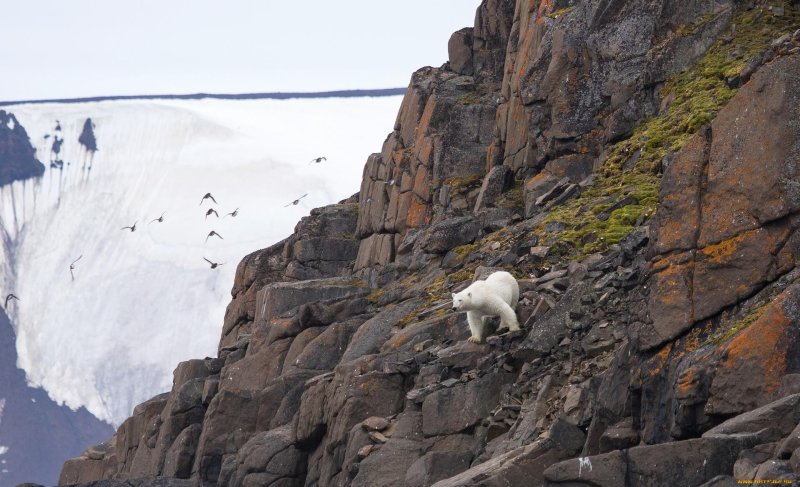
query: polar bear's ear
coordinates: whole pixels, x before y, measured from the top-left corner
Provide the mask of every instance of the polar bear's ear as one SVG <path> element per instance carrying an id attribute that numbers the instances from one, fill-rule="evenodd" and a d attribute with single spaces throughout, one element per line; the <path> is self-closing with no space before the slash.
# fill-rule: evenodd
<path id="1" fill-rule="evenodd" d="M 455 293 L 451 293 L 451 297 L 454 298 L 455 298 L 456 294 Z"/>

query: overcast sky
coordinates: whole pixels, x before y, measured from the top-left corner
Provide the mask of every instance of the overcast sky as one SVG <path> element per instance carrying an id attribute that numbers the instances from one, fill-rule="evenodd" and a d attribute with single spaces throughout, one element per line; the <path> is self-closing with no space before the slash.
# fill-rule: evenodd
<path id="1" fill-rule="evenodd" d="M 69 0 L 0 0 L 0 69 L 0 100 L 15 100 L 114 95 L 195 93 L 200 92 L 227 93 L 405 87 L 413 70 L 426 65 L 438 66 L 447 60 L 447 41 L 453 31 L 472 25 L 479 0 L 405 0 L 398 2 L 375 0 L 224 0 Z"/>

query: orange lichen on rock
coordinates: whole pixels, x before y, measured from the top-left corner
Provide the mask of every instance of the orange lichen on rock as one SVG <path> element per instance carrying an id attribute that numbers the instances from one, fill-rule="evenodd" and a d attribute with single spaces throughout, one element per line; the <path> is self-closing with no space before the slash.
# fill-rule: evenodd
<path id="1" fill-rule="evenodd" d="M 680 375 L 677 381 L 676 388 L 677 397 L 679 398 L 686 397 L 693 392 L 694 387 L 695 375 L 695 370 L 692 368 L 688 368 Z"/>
<path id="2" fill-rule="evenodd" d="M 741 233 L 741 234 L 713 245 L 709 245 L 701 250 L 702 255 L 711 262 L 719 264 L 732 262 L 736 258 L 735 254 L 742 247 L 744 243 L 752 240 L 762 238 L 764 232 L 762 228 L 758 228 Z"/>
<path id="3" fill-rule="evenodd" d="M 540 25 L 543 21 L 544 17 L 548 15 L 552 11 L 553 1 L 551 0 L 541 0 L 538 9 L 537 18 L 536 22 Z"/>
<path id="4" fill-rule="evenodd" d="M 429 225 L 431 217 L 430 212 L 430 207 L 425 203 L 420 201 L 417 197 L 413 197 L 408 210 L 406 220 L 406 224 L 407 228 L 417 228 L 424 225 Z"/>
<path id="5" fill-rule="evenodd" d="M 671 352 L 673 347 L 673 343 L 669 343 L 663 347 L 651 360 L 653 367 L 650 369 L 649 374 L 652 377 L 658 375 L 663 369 L 666 364 Z"/>
<path id="6" fill-rule="evenodd" d="M 781 382 L 781 378 L 786 370 L 787 356 L 790 351 L 789 341 L 786 336 L 787 328 L 796 326 L 785 313 L 783 305 L 787 297 L 783 295 L 767 308 L 759 319 L 728 342 L 724 347 L 726 358 L 721 362 L 721 367 L 725 369 L 737 369 L 750 375 L 759 374 L 765 392 L 769 394 L 775 391 Z"/>

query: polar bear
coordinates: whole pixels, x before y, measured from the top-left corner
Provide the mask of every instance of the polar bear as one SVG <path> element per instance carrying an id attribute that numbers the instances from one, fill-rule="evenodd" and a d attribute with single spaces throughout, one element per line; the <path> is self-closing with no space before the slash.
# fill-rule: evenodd
<path id="1" fill-rule="evenodd" d="M 454 311 L 466 311 L 469 325 L 472 335 L 468 340 L 473 343 L 482 343 L 487 336 L 487 320 L 493 316 L 499 316 L 501 320 L 499 329 L 508 328 L 510 332 L 520 330 L 515 311 L 519 297 L 519 287 L 517 281 L 510 273 L 503 271 L 492 273 L 485 281 L 476 281 L 460 292 L 452 294 Z"/>

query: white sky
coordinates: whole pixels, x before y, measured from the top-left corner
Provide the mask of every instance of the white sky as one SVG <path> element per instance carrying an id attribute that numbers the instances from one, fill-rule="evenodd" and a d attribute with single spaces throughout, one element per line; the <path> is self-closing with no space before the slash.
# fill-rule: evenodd
<path id="1" fill-rule="evenodd" d="M 114 95 L 296 91 L 318 91 L 344 89 L 405 87 L 413 71 L 425 65 L 440 66 L 447 58 L 447 41 L 453 31 L 472 25 L 479 0 L 405 0 L 398 2 L 375 0 L 215 0 L 0 0 L 0 61 L 3 73 L 0 77 L 0 100 L 16 100 Z"/>

